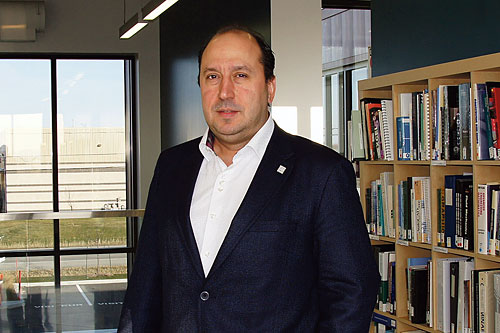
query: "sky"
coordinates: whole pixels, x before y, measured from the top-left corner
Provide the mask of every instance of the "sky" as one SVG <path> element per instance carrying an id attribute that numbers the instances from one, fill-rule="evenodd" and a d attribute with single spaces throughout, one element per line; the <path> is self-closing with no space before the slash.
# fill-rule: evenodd
<path id="1" fill-rule="evenodd" d="M 58 112 L 62 117 L 65 127 L 124 127 L 124 60 L 57 60 L 57 78 Z M 38 114 L 42 116 L 43 127 L 50 127 L 51 117 L 50 60 L 0 59 L 0 115 Z M 0 126 L 5 128 L 7 124 L 0 124 Z"/>

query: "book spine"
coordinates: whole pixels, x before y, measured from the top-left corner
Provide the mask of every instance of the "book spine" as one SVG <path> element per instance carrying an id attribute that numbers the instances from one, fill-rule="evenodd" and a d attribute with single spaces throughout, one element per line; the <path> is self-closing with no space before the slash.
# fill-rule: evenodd
<path id="1" fill-rule="evenodd" d="M 483 184 L 478 184 L 478 222 L 477 231 L 478 249 L 478 253 L 483 254 L 488 254 L 488 248 L 487 225 L 487 185 Z"/>

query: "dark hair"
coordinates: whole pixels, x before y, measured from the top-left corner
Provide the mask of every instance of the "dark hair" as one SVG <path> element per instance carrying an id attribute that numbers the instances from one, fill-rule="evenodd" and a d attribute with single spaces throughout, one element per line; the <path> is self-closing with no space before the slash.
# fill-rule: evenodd
<path id="1" fill-rule="evenodd" d="M 238 31 L 245 32 L 249 34 L 254 38 L 258 45 L 261 51 L 261 57 L 260 62 L 264 65 L 264 70 L 265 80 L 268 81 L 274 77 L 275 58 L 272 50 L 268 43 L 264 39 L 262 35 L 257 32 L 252 30 L 248 27 L 236 25 L 230 25 L 221 28 L 218 30 L 208 38 L 201 48 L 198 54 L 198 65 L 199 69 L 198 76 L 198 86 L 200 83 L 201 59 L 204 52 L 209 43 L 214 37 L 230 32 L 234 31 Z"/>

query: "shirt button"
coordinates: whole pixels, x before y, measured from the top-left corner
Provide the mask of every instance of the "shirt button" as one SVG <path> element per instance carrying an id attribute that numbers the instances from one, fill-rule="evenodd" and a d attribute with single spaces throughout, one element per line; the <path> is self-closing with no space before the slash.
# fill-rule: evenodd
<path id="1" fill-rule="evenodd" d="M 221 188 L 220 186 L 218 189 L 219 192 L 222 192 L 223 190 L 222 186 Z"/>
<path id="2" fill-rule="evenodd" d="M 207 251 L 206 253 L 205 251 L 205 255 L 207 258 L 210 254 L 211 253 Z"/>
<path id="3" fill-rule="evenodd" d="M 200 297 L 202 301 L 207 301 L 209 298 L 209 293 L 207 291 L 203 291 L 202 293 L 201 291 Z"/>

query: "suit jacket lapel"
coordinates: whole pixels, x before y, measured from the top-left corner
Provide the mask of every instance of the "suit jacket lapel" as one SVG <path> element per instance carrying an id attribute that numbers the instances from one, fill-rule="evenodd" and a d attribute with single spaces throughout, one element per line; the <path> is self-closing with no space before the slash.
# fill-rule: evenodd
<path id="1" fill-rule="evenodd" d="M 190 219 L 190 209 L 194 188 L 202 161 L 203 161 L 203 157 L 198 148 L 199 139 L 195 141 L 197 142 L 195 149 L 186 154 L 185 163 L 180 166 L 182 170 L 182 174 L 177 181 L 178 187 L 170 190 L 177 192 L 174 194 L 177 198 L 178 202 L 178 210 L 176 220 L 182 234 L 190 256 L 197 272 L 200 276 L 204 278 L 204 274 L 195 237 L 194 236 Z"/>
<path id="2" fill-rule="evenodd" d="M 286 138 L 287 134 L 276 125 L 274 131 L 265 153 L 246 194 L 234 218 L 207 278 L 209 278 L 225 260 L 234 248 L 244 233 L 250 227 L 266 205 L 285 182 L 293 168 L 293 151 L 289 141 Z M 284 172 L 282 167 L 286 168 Z"/>

